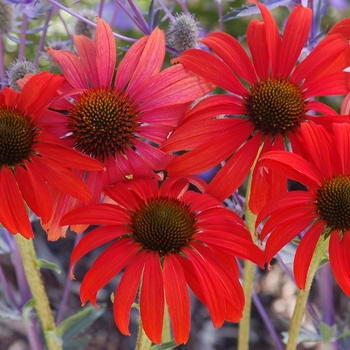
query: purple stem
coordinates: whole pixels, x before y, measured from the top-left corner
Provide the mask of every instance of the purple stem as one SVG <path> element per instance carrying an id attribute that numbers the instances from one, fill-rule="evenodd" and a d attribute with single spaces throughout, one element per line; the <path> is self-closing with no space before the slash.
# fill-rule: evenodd
<path id="1" fill-rule="evenodd" d="M 222 33 L 224 31 L 223 20 L 222 22 L 223 13 L 222 2 L 221 0 L 217 0 L 218 4 L 218 8 L 219 20 L 219 28 Z"/>
<path id="2" fill-rule="evenodd" d="M 98 12 L 98 17 L 100 17 L 101 19 L 102 15 L 105 2 L 104 0 L 100 0 L 100 2 Z"/>
<path id="3" fill-rule="evenodd" d="M 64 11 L 77 18 L 86 23 L 96 28 L 97 24 L 79 15 L 73 11 L 54 0 L 47 0 L 56 7 L 63 10 Z M 116 37 L 129 42 L 133 42 L 138 41 L 135 39 L 123 36 L 113 32 L 113 35 Z"/>
<path id="4" fill-rule="evenodd" d="M 128 2 L 131 8 L 138 19 L 143 28 L 145 29 L 144 34 L 150 34 L 152 30 L 149 26 L 143 15 L 140 11 L 139 9 L 132 0 L 128 0 Z"/>
<path id="5" fill-rule="evenodd" d="M 275 343 L 278 350 L 284 350 L 285 348 L 269 317 L 258 296 L 253 290 L 252 293 L 252 297 L 254 304 L 256 307 L 260 315 L 263 320 L 265 325 L 273 339 Z"/>
<path id="6" fill-rule="evenodd" d="M 52 5 L 48 10 L 44 25 L 44 29 L 40 40 L 38 49 L 34 62 L 34 66 L 37 67 L 39 59 L 44 49 L 45 42 L 47 33 L 48 26 L 52 16 L 54 7 L 53 9 Z"/>
<path id="7" fill-rule="evenodd" d="M 266 327 L 270 333 L 270 334 L 274 340 L 278 350 L 284 350 L 284 346 L 269 317 L 258 296 L 254 290 L 252 290 L 252 298 L 253 302 L 257 309 L 260 315 L 263 320 Z M 243 267 L 241 263 L 237 263 L 240 269 L 241 275 L 243 272 Z"/>
<path id="8" fill-rule="evenodd" d="M 25 53 L 26 39 L 26 34 L 28 26 L 28 17 L 24 12 L 22 16 L 22 21 L 20 38 L 19 51 L 18 55 L 18 59 L 19 61 L 23 61 L 25 57 Z"/>
<path id="9" fill-rule="evenodd" d="M 0 279 L 2 286 L 5 290 L 6 294 L 10 300 L 11 304 L 19 311 L 21 312 L 21 308 L 17 302 L 15 296 L 11 287 L 8 282 L 1 266 L 0 264 Z"/>
<path id="10" fill-rule="evenodd" d="M 71 283 L 72 285 L 72 280 L 70 277 L 70 271 L 68 271 L 66 280 L 65 287 L 62 299 L 57 316 L 56 321 L 56 326 L 57 326 L 62 322 L 65 309 L 68 301 L 70 291 Z M 75 240 L 73 249 L 74 249 L 81 239 L 83 235 L 81 234 L 76 234 L 75 236 Z"/>
<path id="11" fill-rule="evenodd" d="M 165 18 L 167 18 L 168 17 L 172 22 L 174 19 L 174 17 L 171 12 L 165 5 L 162 0 L 156 0 L 158 4 L 165 14 L 166 15 Z"/>
<path id="12" fill-rule="evenodd" d="M 180 4 L 182 10 L 185 14 L 189 14 L 189 11 L 185 3 L 185 1 L 181 0 L 176 1 Z"/>
<path id="13" fill-rule="evenodd" d="M 322 322 L 329 326 L 333 326 L 335 324 L 334 301 L 333 289 L 332 278 L 332 274 L 331 269 L 329 264 L 325 264 L 318 270 L 317 275 L 319 282 L 318 284 L 319 288 L 320 302 L 322 314 Z"/>

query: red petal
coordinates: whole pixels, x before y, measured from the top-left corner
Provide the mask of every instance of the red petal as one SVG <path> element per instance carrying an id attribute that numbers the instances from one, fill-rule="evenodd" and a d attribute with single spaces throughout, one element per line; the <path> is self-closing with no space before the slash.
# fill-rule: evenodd
<path id="1" fill-rule="evenodd" d="M 321 185 L 321 181 L 318 174 L 314 170 L 310 163 L 308 162 L 300 156 L 286 151 L 271 151 L 261 156 L 259 162 L 258 160 L 257 166 L 260 167 L 261 171 L 267 171 L 271 170 L 279 173 L 289 179 L 297 181 L 312 189 L 316 187 Z"/>
<path id="2" fill-rule="evenodd" d="M 60 164 L 48 158 L 44 158 L 37 156 L 33 156 L 31 159 L 33 168 L 35 172 L 40 172 L 44 175 L 45 179 L 50 185 L 59 190 L 63 192 L 68 193 L 73 196 L 86 202 L 90 201 L 90 193 L 86 186 L 78 176 L 77 176 L 71 171 L 64 167 Z M 66 180 L 62 182 L 62 178 Z"/>
<path id="3" fill-rule="evenodd" d="M 335 278 L 337 282 L 343 291 L 350 297 L 350 278 L 349 269 L 350 263 L 349 259 L 350 239 L 349 230 L 344 233 L 342 240 L 340 237 L 339 230 L 331 233 L 329 248 L 329 254 L 330 264 Z"/>
<path id="4" fill-rule="evenodd" d="M 130 228 L 123 225 L 111 225 L 109 226 L 96 228 L 87 234 L 82 238 L 74 249 L 71 255 L 70 265 L 70 269 L 72 270 L 77 261 L 94 249 L 98 248 L 102 245 L 110 242 L 130 233 Z"/>
<path id="5" fill-rule="evenodd" d="M 294 66 L 297 61 L 302 50 L 308 38 L 310 28 L 312 20 L 312 13 L 311 9 L 303 7 L 302 5 L 297 5 L 290 15 L 285 27 L 281 47 L 281 54 L 279 59 L 278 76 L 284 78 L 288 78 Z"/>
<path id="6" fill-rule="evenodd" d="M 163 269 L 165 294 L 174 335 L 175 340 L 177 344 L 185 344 L 188 340 L 190 329 L 190 301 L 183 269 L 177 259 L 173 258 L 173 254 L 167 254 L 164 258 Z"/>
<path id="7" fill-rule="evenodd" d="M 130 335 L 129 328 L 130 313 L 131 307 L 136 298 L 136 296 L 141 279 L 141 275 L 145 264 L 145 259 L 148 252 L 144 251 L 140 251 L 136 256 L 131 262 L 126 269 L 117 288 L 115 295 L 114 302 L 114 315 L 115 321 L 118 327 L 122 334 L 126 335 Z"/>
<path id="8" fill-rule="evenodd" d="M 110 225 L 127 224 L 130 216 L 125 210 L 113 204 L 104 203 L 102 204 L 98 204 L 76 209 L 68 213 L 63 217 L 61 221 L 61 225 L 82 224 L 105 225 Z"/>
<path id="9" fill-rule="evenodd" d="M 164 290 L 162 270 L 161 269 L 159 256 L 157 252 L 150 252 L 145 259 L 145 266 L 143 275 L 140 299 L 140 314 L 143 327 L 146 334 L 151 341 L 157 344 L 161 343 L 164 313 Z"/>
<path id="10" fill-rule="evenodd" d="M 128 238 L 124 238 L 113 243 L 97 258 L 90 269 L 86 274 L 81 284 L 80 293 L 80 297 L 83 304 L 89 300 L 96 306 L 96 296 L 98 291 L 102 288 L 128 264 L 140 249 L 138 244 L 135 244 L 133 240 Z"/>
<path id="11" fill-rule="evenodd" d="M 32 170 L 31 162 L 25 162 L 26 170 L 21 166 L 16 166 L 16 176 L 20 190 L 26 202 L 32 211 L 39 217 L 41 217 L 42 222 L 45 223 L 50 219 L 52 211 L 52 199 L 45 180 L 41 174 Z"/>
<path id="12" fill-rule="evenodd" d="M 313 215 L 309 215 L 305 216 L 300 220 L 296 222 L 292 222 L 288 224 L 282 226 L 278 226 L 271 234 L 267 240 L 266 245 L 265 251 L 266 257 L 266 262 L 270 263 L 274 256 L 287 244 L 311 224 L 312 221 L 315 217 L 314 213 Z"/>
<path id="13" fill-rule="evenodd" d="M 207 193 L 209 193 L 221 201 L 227 198 L 242 185 L 248 174 L 257 155 L 261 140 L 261 134 L 257 134 L 235 153 L 219 171 L 211 181 L 208 188 Z"/>
<path id="14" fill-rule="evenodd" d="M 199 41 L 211 48 L 223 61 L 227 63 L 230 68 L 246 81 L 251 84 L 257 83 L 257 80 L 254 68 L 249 57 L 239 41 L 230 35 L 226 33 L 222 32 L 215 32 L 217 33 L 212 33 L 206 36 Z"/>
<path id="15" fill-rule="evenodd" d="M 101 86 L 99 81 L 97 64 L 96 61 L 96 46 L 94 42 L 88 37 L 84 35 L 75 35 L 74 38 L 74 42 L 81 64 L 91 86 L 91 88 L 96 88 Z"/>
<path id="16" fill-rule="evenodd" d="M 271 67 L 271 74 L 272 78 L 276 77 L 279 73 L 278 69 L 278 65 L 280 58 L 281 44 L 281 40 L 279 30 L 277 25 L 272 15 L 268 9 L 262 4 L 255 0 L 249 0 L 256 4 L 259 8 L 263 17 L 265 25 L 265 31 L 267 46 Z"/>
<path id="17" fill-rule="evenodd" d="M 294 274 L 297 286 L 304 291 L 308 272 L 311 260 L 313 256 L 316 245 L 322 233 L 322 231 L 325 225 L 324 221 L 318 221 L 314 223 L 302 238 L 299 244 L 295 255 L 294 262 Z"/>
<path id="18" fill-rule="evenodd" d="M 187 249 L 183 251 L 188 257 L 190 261 L 186 259 L 181 259 L 181 265 L 185 271 L 187 264 L 192 264 L 195 274 L 202 291 L 205 301 L 210 313 L 214 327 L 220 327 L 223 323 L 225 319 L 226 311 L 226 303 L 221 302 L 225 296 L 225 290 L 214 268 L 204 260 L 202 256 L 195 252 L 190 249 Z"/>
<path id="19" fill-rule="evenodd" d="M 69 51 L 60 50 L 56 50 L 49 48 L 48 52 L 58 64 L 59 64 L 66 79 L 74 88 L 83 88 L 87 89 L 89 88 L 87 80 L 85 74 L 84 70 L 78 57 L 73 53 Z"/>
<path id="20" fill-rule="evenodd" d="M 176 60 L 184 65 L 185 68 L 191 71 L 223 89 L 234 93 L 240 96 L 246 96 L 248 93 L 246 89 L 238 79 L 237 77 L 227 64 L 214 55 L 202 50 L 194 49 L 189 49 L 182 53 Z"/>
<path id="21" fill-rule="evenodd" d="M 133 95 L 135 91 L 145 84 L 147 83 L 147 79 L 160 72 L 162 66 L 164 61 L 165 53 L 165 36 L 163 31 L 156 27 L 151 34 L 147 37 L 147 41 L 139 58 L 139 60 L 136 66 L 131 79 L 127 88 L 126 93 L 128 96 Z"/>
<path id="22" fill-rule="evenodd" d="M 268 52 L 265 31 L 265 24 L 261 22 L 254 18 L 250 23 L 247 29 L 247 42 L 251 53 L 254 66 L 258 76 L 262 80 L 268 79 L 269 71 L 269 56 Z"/>
<path id="23" fill-rule="evenodd" d="M 9 229 L 11 233 L 15 234 L 18 233 L 28 239 L 34 237 L 27 210 L 24 203 L 19 187 L 11 170 L 5 165 L 3 165 L 0 172 L 1 200 L 0 218 L 3 225 Z"/>
<path id="24" fill-rule="evenodd" d="M 96 50 L 97 52 L 96 61 L 100 85 L 100 86 L 105 87 L 110 87 L 114 74 L 115 67 L 116 63 L 116 46 L 114 37 L 111 29 L 109 25 L 104 21 L 100 18 L 98 18 L 98 22 L 96 30 Z"/>

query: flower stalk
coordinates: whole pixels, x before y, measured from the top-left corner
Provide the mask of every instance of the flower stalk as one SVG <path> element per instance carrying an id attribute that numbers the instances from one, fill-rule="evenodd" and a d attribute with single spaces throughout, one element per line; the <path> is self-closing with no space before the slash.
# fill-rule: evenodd
<path id="1" fill-rule="evenodd" d="M 25 238 L 19 234 L 16 234 L 16 239 L 21 255 L 23 263 L 25 274 L 34 300 L 35 306 L 43 333 L 49 350 L 61 350 L 62 348 L 50 333 L 55 333 L 56 329 L 49 302 L 38 266 L 34 245 L 32 240 Z"/>
<path id="2" fill-rule="evenodd" d="M 325 240 L 323 235 L 321 235 L 314 252 L 310 265 L 306 282 L 305 289 L 298 291 L 297 299 L 293 314 L 289 332 L 288 342 L 285 350 L 292 350 L 296 349 L 300 329 L 306 305 L 310 291 L 313 280 L 316 272 L 319 267 L 321 262 L 324 258 L 329 246 L 329 237 Z"/>

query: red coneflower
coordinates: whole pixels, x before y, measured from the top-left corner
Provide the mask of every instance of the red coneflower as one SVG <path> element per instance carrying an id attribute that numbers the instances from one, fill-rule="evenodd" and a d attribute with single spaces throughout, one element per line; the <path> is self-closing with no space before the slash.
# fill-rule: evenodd
<path id="1" fill-rule="evenodd" d="M 185 70 L 182 65 L 177 65 L 161 71 L 165 54 L 165 39 L 163 31 L 157 28 L 148 36 L 142 38 L 131 46 L 121 61 L 115 75 L 116 61 L 116 45 L 112 30 L 102 19 L 98 19 L 95 42 L 85 36 L 74 36 L 74 42 L 78 55 L 64 50 L 48 50 L 52 57 L 61 67 L 68 84 L 62 91 L 64 97 L 71 97 L 60 102 L 60 108 L 65 109 L 69 112 L 47 118 L 47 127 L 58 136 L 63 137 L 74 148 L 102 162 L 105 170 L 88 174 L 86 182 L 93 194 L 93 201 L 99 202 L 102 189 L 107 185 L 130 177 L 154 177 L 154 171 L 165 169 L 172 157 L 155 146 L 162 144 L 171 130 L 175 127 L 189 105 L 196 99 L 209 92 L 211 88 L 204 80 Z M 57 218 L 62 217 L 59 212 Z"/>
<path id="2" fill-rule="evenodd" d="M 190 329 L 190 303 L 187 285 L 208 308 L 215 327 L 220 327 L 225 320 L 236 322 L 241 318 L 244 305 L 244 296 L 239 280 L 239 271 L 235 257 L 251 260 L 260 266 L 264 266 L 264 254 L 253 242 L 250 234 L 241 218 L 233 212 L 227 209 L 215 198 L 205 193 L 206 184 L 203 180 L 193 177 L 167 179 L 159 188 L 157 179 L 139 179 L 122 182 L 107 189 L 108 202 L 74 210 L 64 216 L 61 223 L 65 225 L 76 224 L 86 224 L 103 225 L 84 236 L 72 253 L 71 267 L 88 252 L 106 243 L 110 243 L 109 247 L 98 257 L 82 281 L 80 293 L 82 304 L 89 300 L 96 306 L 96 293 L 124 268 L 126 269 L 117 288 L 114 299 L 114 314 L 116 323 L 123 334 L 129 335 L 129 324 L 130 310 L 140 286 L 140 314 L 143 327 L 148 337 L 155 343 L 160 343 L 162 331 L 164 303 L 168 305 L 170 317 L 176 343 L 187 343 Z M 198 191 L 189 190 L 190 185 L 195 186 Z"/>
<path id="3" fill-rule="evenodd" d="M 56 95 L 57 88 L 62 84 L 64 78 L 48 73 L 42 73 L 32 77 L 19 93 L 9 88 L 4 88 L 0 93 L 0 220 L 1 224 L 13 234 L 19 233 L 26 238 L 34 237 L 29 219 L 26 204 L 36 215 L 40 217 L 43 224 L 49 221 L 53 207 L 52 189 L 62 192 L 86 202 L 90 200 L 90 192 L 81 180 L 68 168 L 81 169 L 100 170 L 101 166 L 98 162 L 69 148 L 66 144 L 46 131 L 43 127 L 43 121 L 47 114 L 47 107 Z"/>
<path id="4" fill-rule="evenodd" d="M 304 289 L 311 259 L 316 245 L 321 236 L 325 238 L 330 236 L 329 251 L 329 257 L 332 270 L 337 281 L 345 293 L 350 296 L 350 273 L 349 268 L 350 258 L 349 254 L 350 238 L 350 124 L 334 124 L 334 134 L 327 133 L 324 128 L 310 122 L 301 125 L 300 140 L 306 140 L 294 154 L 283 151 L 277 151 L 266 153 L 256 165 L 262 171 L 266 169 L 275 171 L 288 178 L 304 184 L 308 189 L 307 191 L 292 191 L 279 196 L 264 207 L 259 214 L 257 220 L 257 225 L 268 218 L 261 232 L 261 241 L 269 234 L 265 251 L 268 264 L 281 248 L 297 236 L 305 231 L 296 252 L 294 263 L 294 273 L 298 287 Z"/>
<path id="5" fill-rule="evenodd" d="M 264 22 L 255 19 L 250 22 L 247 31 L 247 42 L 251 55 L 251 59 L 243 47 L 236 39 L 225 33 L 211 33 L 200 41 L 213 50 L 216 55 L 202 50 L 190 49 L 180 55 L 176 60 L 190 70 L 232 94 L 214 95 L 199 102 L 186 116 L 181 124 L 161 149 L 168 152 L 189 151 L 173 160 L 167 168 L 170 176 L 177 176 L 181 174 L 198 174 L 226 160 L 226 164 L 219 171 L 210 184 L 208 191 L 214 191 L 222 201 L 234 192 L 243 182 L 252 166 L 261 146 L 260 156 L 269 150 L 284 150 L 286 141 L 297 142 L 295 136 L 299 133 L 300 125 L 309 120 L 329 126 L 329 122 L 341 120 L 332 109 L 313 98 L 321 96 L 344 94 L 349 90 L 347 73 L 342 72 L 346 65 L 346 51 L 349 43 L 343 36 L 335 34 L 321 41 L 304 60 L 297 64 L 298 59 L 308 37 L 312 16 L 311 10 L 300 5 L 295 7 L 286 24 L 282 38 L 272 16 L 265 6 L 253 0 L 259 6 Z M 261 174 L 258 170 L 253 171 L 250 208 L 255 214 L 274 194 L 286 191 L 286 182 L 273 172 Z M 314 112 L 333 116 L 316 116 Z"/>

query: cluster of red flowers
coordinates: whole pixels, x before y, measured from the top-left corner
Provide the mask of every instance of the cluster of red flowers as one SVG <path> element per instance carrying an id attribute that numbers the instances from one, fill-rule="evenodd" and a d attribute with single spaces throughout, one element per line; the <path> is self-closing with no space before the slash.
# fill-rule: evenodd
<path id="1" fill-rule="evenodd" d="M 349 248 L 350 239 L 350 115 L 339 115 L 330 107 L 314 98 L 323 96 L 344 95 L 349 92 L 349 73 L 343 70 L 349 65 L 349 20 L 342 21 L 299 63 L 299 58 L 308 38 L 312 17 L 311 10 L 299 5 L 292 11 L 281 38 L 276 22 L 266 7 L 255 1 L 264 20 L 252 19 L 247 30 L 248 54 L 239 41 L 225 33 L 211 33 L 200 41 L 211 50 L 189 49 L 176 58 L 176 64 L 162 70 L 165 54 L 165 35 L 159 28 L 135 43 L 127 52 L 116 69 L 116 45 L 111 29 L 102 19 L 98 20 L 95 41 L 81 35 L 74 38 L 76 53 L 50 49 L 49 53 L 62 69 L 62 74 L 40 73 L 23 82 L 20 94 L 7 87 L 0 92 L 0 223 L 11 232 L 29 238 L 34 237 L 28 217 L 27 206 L 38 216 L 51 241 L 65 236 L 67 228 L 81 233 L 89 225 L 100 225 L 84 236 L 72 253 L 71 267 L 94 248 L 110 243 L 85 276 L 81 286 L 81 303 L 89 301 L 96 305 L 97 292 L 125 268 L 114 298 L 115 321 L 122 333 L 128 334 L 130 309 L 139 292 L 141 322 L 148 337 L 155 343 L 161 343 L 164 307 L 167 304 L 176 343 L 187 343 L 190 329 L 190 302 L 187 285 L 208 308 L 215 326 L 220 327 L 225 320 L 236 322 L 241 319 L 244 301 L 237 258 L 250 260 L 262 268 L 294 237 L 303 235 L 295 257 L 294 271 L 298 287 L 304 288 L 309 265 L 317 242 L 330 236 L 329 256 L 334 275 L 342 289 L 350 296 Z M 265 251 L 256 245 L 242 218 L 224 206 L 223 201 L 241 186 L 251 170 L 252 174 L 249 208 L 257 217 L 257 227 L 264 222 L 259 239 L 268 237 Z M 223 162 L 224 164 L 209 184 L 197 175 Z M 287 191 L 287 179 L 298 181 L 307 187 L 306 191 Z M 210 94 L 217 85 L 228 93 Z"/>

